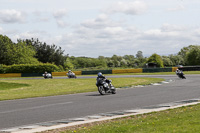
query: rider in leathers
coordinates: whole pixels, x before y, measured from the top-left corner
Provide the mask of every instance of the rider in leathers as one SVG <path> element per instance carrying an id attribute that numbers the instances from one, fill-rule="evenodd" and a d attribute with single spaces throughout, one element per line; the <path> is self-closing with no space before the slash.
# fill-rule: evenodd
<path id="1" fill-rule="evenodd" d="M 100 77 L 101 79 L 105 79 L 105 80 L 110 86 L 110 80 L 106 79 L 107 78 L 103 75 L 102 74 L 100 71 L 98 74 L 97 81 Z"/>

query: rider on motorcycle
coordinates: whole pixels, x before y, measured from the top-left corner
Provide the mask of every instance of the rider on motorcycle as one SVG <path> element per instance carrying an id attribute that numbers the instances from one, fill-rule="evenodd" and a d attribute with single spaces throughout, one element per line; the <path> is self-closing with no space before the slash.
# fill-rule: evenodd
<path id="1" fill-rule="evenodd" d="M 182 71 L 178 69 L 177 68 L 176 73 L 177 75 L 181 73 L 182 73 Z"/>
<path id="2" fill-rule="evenodd" d="M 70 69 L 67 74 L 69 76 L 74 74 Z"/>
<path id="3" fill-rule="evenodd" d="M 45 71 L 44 76 L 46 79 L 47 77 L 47 71 Z"/>
<path id="4" fill-rule="evenodd" d="M 107 79 L 106 78 L 104 75 L 103 76 L 101 72 L 99 72 L 97 77 L 97 81 L 100 77 L 100 79 L 104 79 L 110 86 L 111 81 Z"/>

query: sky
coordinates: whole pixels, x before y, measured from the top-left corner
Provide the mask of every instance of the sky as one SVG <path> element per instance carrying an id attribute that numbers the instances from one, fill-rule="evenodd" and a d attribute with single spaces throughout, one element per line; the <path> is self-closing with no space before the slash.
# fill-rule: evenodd
<path id="1" fill-rule="evenodd" d="M 137 51 L 142 51 L 144 56 L 147 57 L 155 53 L 163 55 L 177 54 L 181 48 L 191 45 L 199 45 L 200 39 L 200 0 L 118 0 L 41 0 L 0 0 L 0 34 L 8 36 L 14 43 L 19 39 L 25 39 L 38 38 L 40 42 L 45 42 L 50 45 L 54 44 L 61 47 L 65 51 L 65 55 L 78 57 L 83 56 L 96 58 L 100 56 L 110 57 L 114 55 L 122 56 L 127 55 L 136 55 Z"/>

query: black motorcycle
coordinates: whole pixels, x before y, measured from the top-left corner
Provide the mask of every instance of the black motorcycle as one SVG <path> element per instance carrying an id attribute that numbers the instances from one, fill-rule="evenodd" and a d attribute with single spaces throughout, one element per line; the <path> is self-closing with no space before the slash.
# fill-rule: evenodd
<path id="1" fill-rule="evenodd" d="M 106 95 L 104 94 L 109 93 L 116 94 L 116 88 L 110 83 L 113 81 L 109 80 L 108 79 L 109 83 L 105 81 L 107 80 L 106 79 L 98 78 L 96 84 L 96 85 L 98 88 L 98 90 L 101 95 Z"/>
<path id="2" fill-rule="evenodd" d="M 186 79 L 186 78 L 183 73 L 182 71 L 181 71 L 177 73 L 178 77 L 182 79 Z"/>

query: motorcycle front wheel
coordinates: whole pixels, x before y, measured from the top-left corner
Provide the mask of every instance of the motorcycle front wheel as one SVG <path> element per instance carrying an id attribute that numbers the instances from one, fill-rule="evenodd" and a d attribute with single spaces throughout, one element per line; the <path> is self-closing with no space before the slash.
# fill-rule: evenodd
<path id="1" fill-rule="evenodd" d="M 116 94 L 116 89 L 114 89 L 113 91 L 112 89 L 112 94 Z"/>
<path id="2" fill-rule="evenodd" d="M 105 93 L 106 93 L 104 88 L 102 87 L 104 86 L 100 86 L 99 85 L 98 90 L 101 95 L 105 95 Z"/>

